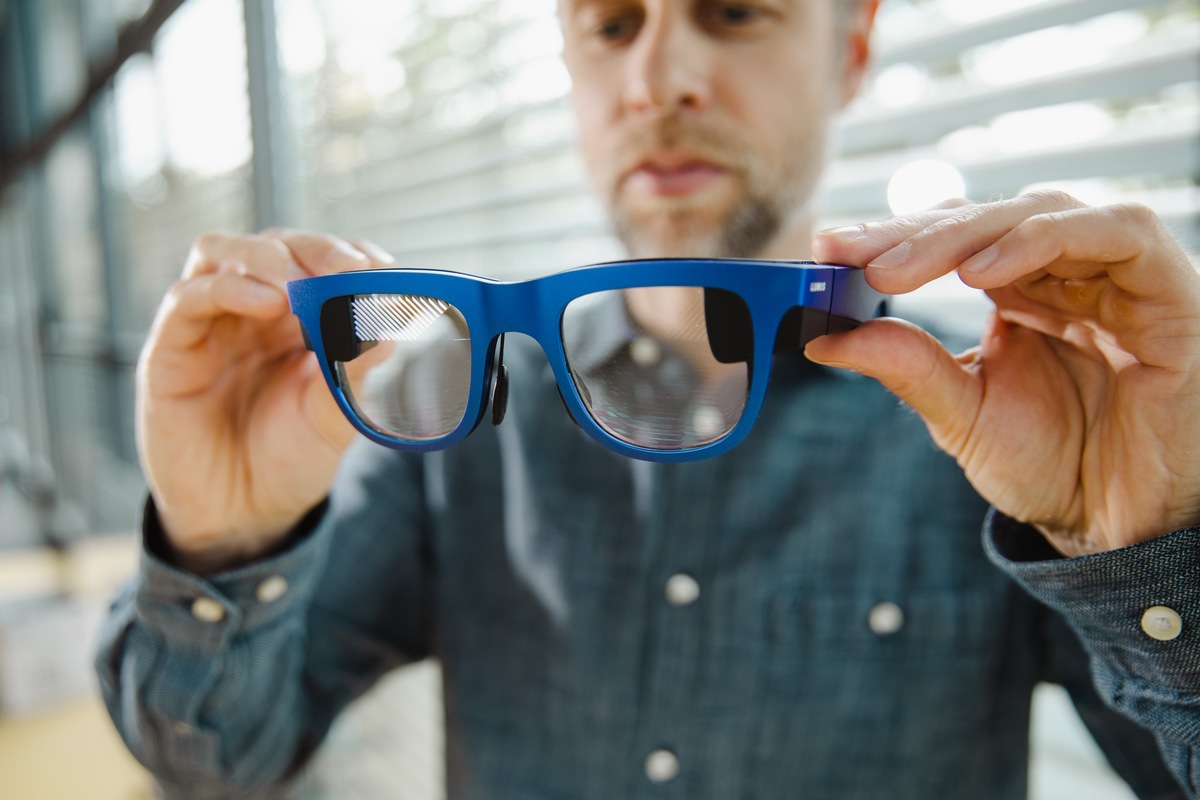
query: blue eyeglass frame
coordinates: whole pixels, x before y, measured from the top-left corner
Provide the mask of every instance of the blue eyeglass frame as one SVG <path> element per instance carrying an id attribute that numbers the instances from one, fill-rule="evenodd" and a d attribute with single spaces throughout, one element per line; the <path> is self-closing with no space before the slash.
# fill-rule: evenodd
<path id="1" fill-rule="evenodd" d="M 759 413 L 766 393 L 772 358 L 750 357 L 748 394 L 741 418 L 723 438 L 691 448 L 661 450 L 632 445 L 610 434 L 592 419 L 570 373 L 562 339 L 562 318 L 570 301 L 596 292 L 658 286 L 685 286 L 727 290 L 741 297 L 749 310 L 753 331 L 753 354 L 772 354 L 778 350 L 777 335 L 786 315 L 795 307 L 824 313 L 823 330 L 804 329 L 807 338 L 786 349 L 801 349 L 812 337 L 850 327 L 886 313 L 888 297 L 869 287 L 861 269 L 803 261 L 775 261 L 732 259 L 647 259 L 612 262 L 577 268 L 525 281 L 508 282 L 456 272 L 422 269 L 363 270 L 294 280 L 286 283 L 290 304 L 302 327 L 307 346 L 317 354 L 324 377 L 338 405 L 357 430 L 375 442 L 403 451 L 422 452 L 444 449 L 464 439 L 478 426 L 487 408 L 499 341 L 504 333 L 519 332 L 536 339 L 548 359 L 564 403 L 577 424 L 597 442 L 624 456 L 659 462 L 693 461 L 727 452 L 745 438 Z M 322 337 L 321 312 L 327 301 L 349 295 L 402 294 L 436 297 L 456 307 L 466 321 L 470 338 L 471 370 L 469 399 L 461 421 L 451 432 L 434 440 L 415 442 L 382 435 L 359 418 L 340 385 Z"/>

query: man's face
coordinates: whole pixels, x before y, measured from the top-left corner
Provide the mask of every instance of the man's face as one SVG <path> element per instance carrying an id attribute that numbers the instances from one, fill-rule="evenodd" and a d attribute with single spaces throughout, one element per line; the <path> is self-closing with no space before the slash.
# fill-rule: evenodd
<path id="1" fill-rule="evenodd" d="M 633 257 L 697 257 L 804 256 L 803 252 L 781 253 L 770 249 L 809 224 L 805 215 L 825 157 L 827 126 L 844 93 L 843 59 L 836 35 L 834 0 L 749 0 L 740 3 L 705 0 L 560 0 L 565 62 L 573 80 L 573 95 L 583 156 L 593 182 L 607 204 L 617 232 Z"/>

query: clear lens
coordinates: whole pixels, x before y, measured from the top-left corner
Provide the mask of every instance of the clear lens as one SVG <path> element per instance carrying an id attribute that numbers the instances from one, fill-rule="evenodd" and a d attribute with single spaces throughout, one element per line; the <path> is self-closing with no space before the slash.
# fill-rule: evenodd
<path id="1" fill-rule="evenodd" d="M 566 359 L 576 386 L 591 416 L 603 429 L 627 444 L 658 450 L 681 450 L 703 446 L 723 438 L 735 427 L 745 408 L 749 386 L 753 336 L 748 308 L 740 297 L 721 290 L 675 286 L 606 291 L 583 296 L 571 302 L 563 313 L 562 332 Z"/>
<path id="2" fill-rule="evenodd" d="M 389 437 L 414 442 L 432 441 L 451 433 L 463 419 L 470 395 L 471 349 L 467 321 L 456 308 L 443 300 L 419 295 L 379 294 L 337 298 L 328 302 L 322 312 L 322 335 L 343 389 L 355 411 L 368 426 Z"/>

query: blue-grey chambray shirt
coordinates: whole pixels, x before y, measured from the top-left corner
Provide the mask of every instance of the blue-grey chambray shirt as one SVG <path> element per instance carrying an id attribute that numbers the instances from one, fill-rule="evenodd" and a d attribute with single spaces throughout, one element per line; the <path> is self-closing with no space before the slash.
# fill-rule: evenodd
<path id="1" fill-rule="evenodd" d="M 103 692 L 124 739 L 172 798 L 268 797 L 318 744 L 337 712 L 387 670 L 432 655 L 444 665 L 448 794 L 453 800 L 886 798 L 892 800 L 1020 798 L 1026 796 L 1030 694 L 1037 681 L 1062 682 L 1113 765 L 1143 798 L 1181 797 L 1171 771 L 1196 794 L 1200 631 L 1197 530 L 1180 531 L 1128 550 L 1071 560 L 1057 558 L 1034 531 L 988 512 L 953 461 L 935 449 L 918 418 L 870 380 L 809 365 L 796 356 L 777 359 L 766 407 L 747 441 L 722 457 L 688 464 L 653 464 L 617 458 L 574 427 L 560 403 L 544 359 L 510 339 L 508 359 L 513 379 L 508 420 L 440 453 L 418 458 L 363 444 L 349 455 L 329 501 L 313 511 L 284 553 L 203 581 L 163 559 L 152 506 L 146 516 L 147 546 L 139 576 L 116 600 L 98 660 Z M 1152 640 L 1140 627 L 1144 610 L 1161 604 L 1179 612 L 1183 633 L 1172 641 Z M 679 767 L 665 783 L 647 777 L 647 756 L 660 749 L 656 763 Z M 1169 770 L 1152 736 L 1106 706 L 1101 698 L 1157 733 Z M 194 611 L 198 597 L 219 603 L 220 613 Z M 665 588 L 680 574 L 693 595 Z"/>

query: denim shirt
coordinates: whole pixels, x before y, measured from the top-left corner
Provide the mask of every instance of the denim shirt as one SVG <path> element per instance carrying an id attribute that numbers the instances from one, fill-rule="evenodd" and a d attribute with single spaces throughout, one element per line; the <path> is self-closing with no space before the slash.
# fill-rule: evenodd
<path id="1" fill-rule="evenodd" d="M 109 710 L 134 754 L 155 773 L 167 798 L 269 797 L 318 745 L 337 712 L 393 667 L 434 655 L 444 667 L 448 796 L 453 800 L 867 798 L 1020 798 L 1026 796 L 1031 692 L 1039 680 L 1063 683 L 1112 765 L 1144 799 L 1183 796 L 1171 773 L 1196 797 L 1200 637 L 1197 530 L 1184 530 L 1126 550 L 1077 559 L 1059 559 L 1033 530 L 989 512 L 954 462 L 932 444 L 919 418 L 871 380 L 779 356 L 765 407 L 748 440 L 722 457 L 685 464 L 653 464 L 620 458 L 589 440 L 565 414 L 541 353 L 510 341 L 511 398 L 507 420 L 444 452 L 412 457 L 363 443 L 349 453 L 331 496 L 302 523 L 290 548 L 272 558 L 202 581 L 164 559 L 152 505 L 145 516 L 146 547 L 139 576 L 116 599 L 97 662 Z M 1183 635 L 1164 643 L 1142 633 L 1141 614 L 1155 604 L 1172 607 L 1183 617 Z M 213 601 L 222 613 L 194 613 L 197 598 Z M 1110 705 L 1155 731 L 1156 739 Z"/>

